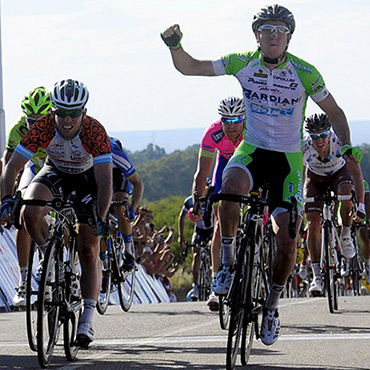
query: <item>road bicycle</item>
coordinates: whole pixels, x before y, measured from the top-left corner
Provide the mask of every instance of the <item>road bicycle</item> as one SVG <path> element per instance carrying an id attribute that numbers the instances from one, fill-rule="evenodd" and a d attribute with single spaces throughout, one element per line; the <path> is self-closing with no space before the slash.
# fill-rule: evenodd
<path id="1" fill-rule="evenodd" d="M 251 191 L 249 196 L 243 196 L 231 194 L 217 194 L 213 196 L 212 203 L 220 200 L 240 203 L 248 205 L 243 214 L 240 227 L 241 231 L 237 241 L 237 259 L 233 279 L 224 303 L 229 306 L 231 310 L 227 344 L 226 363 L 227 369 L 233 369 L 235 365 L 240 346 L 241 364 L 246 365 L 249 359 L 254 338 L 259 339 L 260 317 L 269 289 L 267 270 L 265 258 L 267 254 L 264 241 L 265 232 L 264 221 L 265 215 L 268 210 L 269 202 L 266 197 L 268 188 L 264 187 L 261 191 Z M 295 239 L 295 226 L 297 219 L 297 212 L 295 198 L 292 199 L 293 207 L 287 203 L 290 210 L 289 235 Z"/>
<path id="2" fill-rule="evenodd" d="M 321 215 L 322 219 L 322 244 L 321 251 L 320 266 L 324 280 L 324 285 L 328 300 L 329 309 L 330 313 L 334 313 L 338 308 L 338 279 L 340 279 L 340 248 L 339 250 L 340 240 L 337 231 L 335 216 L 335 206 L 337 201 L 353 200 L 354 195 L 337 195 L 332 191 L 329 188 L 323 195 L 305 198 L 304 203 L 320 202 L 324 202 L 322 213 Z"/>
<path id="3" fill-rule="evenodd" d="M 77 235 L 75 229 L 77 218 L 73 207 L 74 202 L 70 199 L 55 198 L 51 201 L 41 200 L 23 200 L 18 192 L 16 198 L 16 205 L 14 215 L 14 225 L 20 229 L 19 216 L 20 210 L 23 205 L 47 207 L 52 210 L 53 220 L 49 225 L 49 232 L 51 237 L 45 249 L 43 260 L 41 278 L 37 289 L 31 288 L 31 283 L 28 288 L 27 321 L 27 330 L 30 347 L 38 352 L 38 360 L 41 367 L 46 368 L 50 364 L 55 346 L 58 341 L 61 327 L 63 326 L 63 340 L 65 354 L 68 360 L 75 360 L 79 349 L 76 342 L 76 336 L 79 320 L 82 310 L 82 302 L 80 285 L 81 269 L 78 256 L 77 245 Z M 35 243 L 31 251 L 30 262 L 34 259 Z"/>
<path id="4" fill-rule="evenodd" d="M 126 271 L 124 264 L 124 260 L 125 246 L 123 237 L 118 228 L 118 219 L 110 213 L 107 216 L 108 229 L 106 234 L 101 239 L 101 244 L 102 284 L 97 304 L 97 311 L 101 314 L 105 313 L 109 304 L 109 300 L 112 289 L 118 289 L 120 305 L 124 312 L 128 312 L 131 307 L 134 298 L 137 266 Z M 113 201 L 111 205 L 116 206 L 128 203 L 125 201 Z"/>

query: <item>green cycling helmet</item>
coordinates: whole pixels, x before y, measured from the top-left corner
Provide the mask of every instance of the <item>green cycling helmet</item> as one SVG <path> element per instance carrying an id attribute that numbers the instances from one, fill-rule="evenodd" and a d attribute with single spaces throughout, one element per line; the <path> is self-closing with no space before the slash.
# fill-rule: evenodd
<path id="1" fill-rule="evenodd" d="M 50 110 L 53 104 L 51 99 L 50 94 L 44 87 L 37 87 L 30 92 L 29 95 L 24 98 L 22 102 L 21 107 L 23 111 L 26 115 L 37 114 L 47 114 Z"/>

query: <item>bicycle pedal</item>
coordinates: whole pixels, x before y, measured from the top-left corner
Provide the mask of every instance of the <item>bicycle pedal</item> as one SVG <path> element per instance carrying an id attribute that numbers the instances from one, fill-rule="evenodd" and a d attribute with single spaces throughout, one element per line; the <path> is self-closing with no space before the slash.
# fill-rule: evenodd
<path id="1" fill-rule="evenodd" d="M 88 349 L 89 345 L 91 342 L 89 338 L 87 336 L 83 335 L 78 335 L 75 342 L 74 345 L 83 349 Z"/>

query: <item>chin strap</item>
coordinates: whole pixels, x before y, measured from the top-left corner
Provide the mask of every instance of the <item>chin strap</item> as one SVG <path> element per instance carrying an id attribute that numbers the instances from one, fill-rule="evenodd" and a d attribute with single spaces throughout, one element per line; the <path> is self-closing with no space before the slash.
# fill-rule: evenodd
<path id="1" fill-rule="evenodd" d="M 258 49 L 260 52 L 262 56 L 262 60 L 266 63 L 271 64 L 277 64 L 282 61 L 285 57 L 286 54 L 285 51 L 283 53 L 280 57 L 272 59 L 265 56 L 260 47 L 258 47 Z"/>

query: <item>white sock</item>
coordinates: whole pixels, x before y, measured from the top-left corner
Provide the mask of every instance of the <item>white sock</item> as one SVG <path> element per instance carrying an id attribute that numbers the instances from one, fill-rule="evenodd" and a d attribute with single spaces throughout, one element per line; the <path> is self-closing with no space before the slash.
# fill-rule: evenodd
<path id="1" fill-rule="evenodd" d="M 29 267 L 20 267 L 20 279 L 19 283 L 21 284 L 21 283 L 26 281 L 27 280 L 28 268 Z"/>
<path id="2" fill-rule="evenodd" d="M 273 283 L 271 287 L 270 292 L 266 301 L 265 306 L 268 310 L 273 310 L 277 309 L 279 303 L 279 299 L 280 295 L 283 290 L 285 286 L 286 285 L 280 285 Z"/>
<path id="3" fill-rule="evenodd" d="M 343 225 L 341 233 L 341 237 L 344 238 L 344 237 L 348 237 L 350 236 L 351 226 L 345 226 Z"/>
<path id="4" fill-rule="evenodd" d="M 321 275 L 320 262 L 315 262 L 317 263 L 312 263 L 313 277 L 314 280 L 316 277 L 320 277 L 321 279 Z"/>
<path id="5" fill-rule="evenodd" d="M 80 319 L 80 323 L 88 323 L 92 324 L 93 318 L 94 313 L 97 301 L 92 299 L 83 299 L 83 303 L 84 309 Z"/>
<path id="6" fill-rule="evenodd" d="M 232 237 L 227 237 L 221 236 L 222 259 L 222 264 L 225 265 L 232 265 L 235 261 L 235 248 L 236 236 Z"/>

